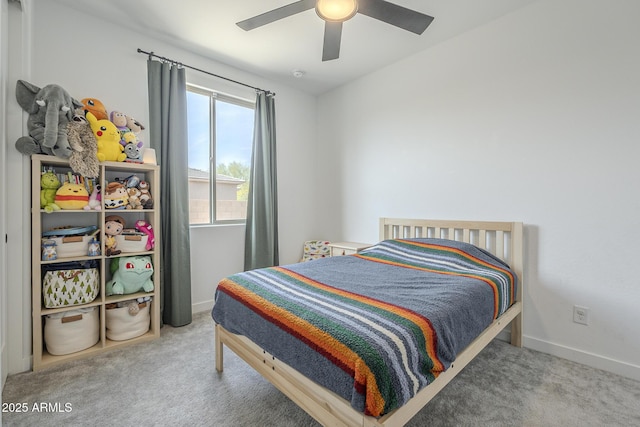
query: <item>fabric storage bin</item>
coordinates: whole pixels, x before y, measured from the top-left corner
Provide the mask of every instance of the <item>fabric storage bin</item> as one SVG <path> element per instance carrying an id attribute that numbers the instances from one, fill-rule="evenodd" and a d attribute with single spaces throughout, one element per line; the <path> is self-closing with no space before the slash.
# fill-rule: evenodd
<path id="1" fill-rule="evenodd" d="M 71 306 L 90 303 L 95 299 L 98 294 L 100 286 L 100 279 L 97 259 L 88 261 L 77 261 L 43 265 L 42 293 L 44 304 L 46 308 L 66 307 Z"/>
<path id="2" fill-rule="evenodd" d="M 303 262 L 309 261 L 322 258 L 329 257 L 330 253 L 329 241 L 316 240 L 305 241 L 303 247 L 303 256 L 301 260 Z"/>
<path id="3" fill-rule="evenodd" d="M 116 243 L 116 249 L 124 253 L 139 252 L 144 252 L 147 250 L 146 247 L 148 240 L 149 235 L 121 235 L 115 235 Z"/>
<path id="4" fill-rule="evenodd" d="M 49 353 L 53 355 L 63 355 L 80 351 L 93 346 L 99 341 L 99 312 L 97 307 L 90 307 L 45 316 L 44 339 L 46 347 Z"/>
<path id="5" fill-rule="evenodd" d="M 57 258 L 67 258 L 83 256 L 87 256 L 89 243 L 94 236 L 82 235 L 84 236 L 75 236 L 59 237 L 47 238 L 47 240 L 53 240 L 56 245 Z"/>
<path id="6" fill-rule="evenodd" d="M 106 337 L 111 340 L 118 341 L 126 340 L 134 338 L 144 334 L 149 330 L 150 324 L 150 301 L 141 303 L 134 301 L 119 303 L 125 306 L 114 308 L 106 308 Z M 137 311 L 132 305 L 138 306 Z"/>

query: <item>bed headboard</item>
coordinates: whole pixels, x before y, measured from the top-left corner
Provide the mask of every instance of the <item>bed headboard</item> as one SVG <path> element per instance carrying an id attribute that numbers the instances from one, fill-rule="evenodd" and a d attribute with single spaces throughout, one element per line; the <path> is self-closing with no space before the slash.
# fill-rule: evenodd
<path id="1" fill-rule="evenodd" d="M 466 242 L 486 250 L 508 263 L 515 271 L 521 284 L 523 283 L 523 222 L 464 221 L 447 220 L 412 219 L 391 218 L 380 218 L 380 240 L 402 238 L 440 238 Z M 521 300 L 523 292 L 518 292 L 518 300 Z"/>

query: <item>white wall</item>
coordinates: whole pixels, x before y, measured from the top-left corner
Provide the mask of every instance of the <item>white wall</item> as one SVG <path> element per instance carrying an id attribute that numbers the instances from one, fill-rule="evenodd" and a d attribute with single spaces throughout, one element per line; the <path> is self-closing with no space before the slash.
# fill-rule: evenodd
<path id="1" fill-rule="evenodd" d="M 524 330 L 526 346 L 640 379 L 640 309 L 640 287 L 635 273 L 640 235 L 640 197 L 638 193 L 640 148 L 640 25 L 640 2 L 633 0 L 541 0 L 519 11 L 344 86 L 319 98 L 319 157 L 328 169 L 336 171 L 320 194 L 325 206 L 338 207 L 326 211 L 326 237 L 363 241 L 377 241 L 377 219 L 382 216 L 523 221 L 526 225 L 526 289 L 524 301 Z M 583 326 L 572 322 L 573 304 L 590 308 L 590 326 Z"/>
<path id="2" fill-rule="evenodd" d="M 29 159 L 19 153 L 13 148 L 16 140 L 26 132 L 25 120 L 22 110 L 15 100 L 15 83 L 18 78 L 29 79 L 30 59 L 31 21 L 30 16 L 31 0 L 21 0 L 20 3 L 10 2 L 8 9 L 8 59 L 6 63 L 7 71 L 4 89 L 6 93 L 6 167 L 3 171 L 7 186 L 7 198 L 12 202 L 2 206 L 6 209 L 7 234 L 6 273 L 6 309 L 7 324 L 12 326 L 7 329 L 6 355 L 7 374 L 19 372 L 30 368 L 31 343 L 30 266 L 30 206 Z M 24 197 L 11 197 L 18 194 Z"/>
<path id="3" fill-rule="evenodd" d="M 29 76 L 18 76 L 39 86 L 54 83 L 60 85 L 78 100 L 87 97 L 97 98 L 105 104 L 108 110 L 119 110 L 134 116 L 143 123 L 148 123 L 148 108 L 146 56 L 138 53 L 137 48 L 177 60 L 183 63 L 259 87 L 276 92 L 280 231 L 281 262 L 286 263 L 296 261 L 301 254 L 303 241 L 317 236 L 314 214 L 313 187 L 309 187 L 309 182 L 300 179 L 315 158 L 316 142 L 316 98 L 284 86 L 207 59 L 171 45 L 125 29 L 65 7 L 42 1 L 33 3 L 32 11 L 31 54 L 26 54 L 31 63 Z M 242 270 L 243 260 L 244 230 L 242 226 L 223 227 L 198 227 L 192 229 L 192 299 L 194 310 L 208 310 L 212 305 L 215 285 L 222 277 Z M 9 283 L 10 302 L 17 312 L 9 315 L 22 343 L 12 342 L 9 350 L 21 362 L 9 365 L 10 373 L 29 369 L 30 339 L 30 303 L 29 296 L 30 252 L 27 235 L 22 248 L 18 248 L 18 261 L 13 265 L 22 265 L 21 272 L 25 278 Z M 254 97 L 254 92 L 187 69 L 188 81 L 239 96 Z M 16 218 L 27 218 L 23 223 L 10 223 L 10 228 L 17 226 L 29 228 L 28 191 L 23 191 L 26 206 L 10 207 Z M 10 124 L 22 132 L 22 119 Z M 17 106 L 14 94 L 10 94 L 10 106 Z M 11 148 L 11 156 L 21 158 L 17 151 Z M 146 142 L 148 135 L 146 130 L 139 139 Z M 22 165 L 22 170 L 28 170 L 28 165 Z M 24 183 L 28 188 L 28 174 Z M 15 87 L 15 80 L 8 85 Z M 178 145 L 187 141 L 175 141 Z"/>

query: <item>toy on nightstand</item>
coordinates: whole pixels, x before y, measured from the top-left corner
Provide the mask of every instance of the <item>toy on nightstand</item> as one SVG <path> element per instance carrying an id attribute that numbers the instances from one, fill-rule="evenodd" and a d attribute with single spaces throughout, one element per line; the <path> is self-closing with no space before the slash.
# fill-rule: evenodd
<path id="1" fill-rule="evenodd" d="M 140 291 L 151 292 L 154 288 L 154 284 L 151 278 L 154 271 L 150 256 L 129 256 L 127 257 L 122 257 L 112 262 L 111 267 L 112 279 L 107 282 L 105 290 L 107 296 L 118 294 L 118 295 L 135 293 Z"/>
<path id="2" fill-rule="evenodd" d="M 59 180 L 55 173 L 51 171 L 47 171 L 41 175 L 40 207 L 46 211 L 44 212 L 50 213 L 61 209 L 55 202 L 55 198 L 56 192 L 61 185 Z"/>
<path id="3" fill-rule="evenodd" d="M 110 215 L 105 218 L 105 252 L 107 256 L 118 255 L 122 251 L 116 250 L 117 244 L 115 236 L 121 234 L 125 226 L 125 222 L 123 218 L 117 215 Z"/>

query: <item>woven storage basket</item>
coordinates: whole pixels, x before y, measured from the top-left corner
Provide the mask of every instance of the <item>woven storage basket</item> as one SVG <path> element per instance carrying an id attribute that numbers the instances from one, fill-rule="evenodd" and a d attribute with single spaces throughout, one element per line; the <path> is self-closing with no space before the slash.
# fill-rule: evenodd
<path id="1" fill-rule="evenodd" d="M 84 262 L 68 262 L 51 264 L 43 266 L 44 274 L 42 282 L 42 293 L 45 307 L 50 308 L 65 307 L 89 303 L 93 301 L 98 294 L 100 285 L 100 279 L 97 261 L 93 260 Z"/>
<path id="2" fill-rule="evenodd" d="M 93 346 L 99 341 L 99 312 L 97 307 L 90 307 L 49 315 L 45 317 L 44 339 L 47 350 L 51 355 L 64 355 L 80 351 Z"/>
<path id="3" fill-rule="evenodd" d="M 150 324 L 150 308 L 151 302 L 147 302 L 138 304 L 139 310 L 136 314 L 131 314 L 131 310 L 128 306 L 116 308 L 111 308 L 106 310 L 106 337 L 111 340 L 117 341 L 128 340 L 143 335 L 149 330 Z"/>

